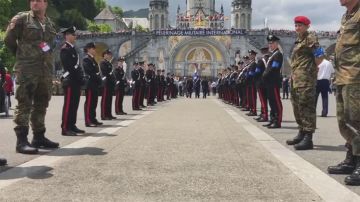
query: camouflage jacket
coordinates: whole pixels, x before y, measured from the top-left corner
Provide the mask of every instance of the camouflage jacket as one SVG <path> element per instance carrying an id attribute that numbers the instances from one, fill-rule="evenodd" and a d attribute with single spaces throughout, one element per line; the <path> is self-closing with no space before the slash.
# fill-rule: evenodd
<path id="1" fill-rule="evenodd" d="M 341 24 L 340 33 L 337 40 L 335 51 L 336 56 L 335 57 L 336 81 L 336 84 L 340 85 L 356 83 L 360 83 L 360 18 L 359 3 L 353 12 L 344 14 L 342 18 Z"/>
<path id="2" fill-rule="evenodd" d="M 30 73 L 35 74 L 51 73 L 53 68 L 53 60 L 52 53 L 55 46 L 54 40 L 56 35 L 56 31 L 53 23 L 47 16 L 44 24 L 42 25 L 32 11 L 18 13 L 15 17 L 13 17 L 7 29 L 4 41 L 6 45 L 12 53 L 16 55 L 15 71 Z"/>
<path id="3" fill-rule="evenodd" d="M 311 87 L 316 85 L 317 77 L 317 71 L 318 73 L 317 67 L 315 63 L 315 57 L 313 53 L 315 47 L 317 43 L 318 45 L 318 40 L 316 36 L 307 32 L 302 37 L 298 36 L 296 40 L 294 49 L 293 50 L 291 58 L 292 80 L 292 85 L 294 88 L 303 87 Z"/>

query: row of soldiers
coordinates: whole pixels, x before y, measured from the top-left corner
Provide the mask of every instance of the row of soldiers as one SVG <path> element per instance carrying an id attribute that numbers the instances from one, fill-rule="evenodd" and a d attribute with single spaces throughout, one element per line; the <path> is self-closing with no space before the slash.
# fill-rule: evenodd
<path id="1" fill-rule="evenodd" d="M 281 81 L 281 71 L 283 60 L 283 56 L 279 49 L 279 45 L 278 42 L 280 39 L 274 35 L 270 35 L 266 38 L 270 46 L 261 48 L 262 58 L 256 62 L 257 52 L 253 50 L 249 50 L 247 55 L 243 56 L 243 61 L 240 61 L 238 64 L 228 68 L 218 75 L 218 85 L 219 97 L 227 103 L 240 107 L 242 111 L 248 111 L 247 116 L 259 116 L 254 119 L 260 122 L 270 122 L 263 126 L 265 126 L 271 129 L 281 127 L 283 110 L 280 94 Z M 257 95 L 259 95 L 261 106 L 261 110 L 259 115 L 257 111 Z M 268 102 L 270 107 L 270 115 L 268 112 Z"/>
<path id="2" fill-rule="evenodd" d="M 171 100 L 171 98 L 176 98 L 177 93 L 177 89 L 174 78 L 174 74 L 167 73 L 167 75 L 165 78 L 165 70 L 157 69 L 155 72 L 155 65 L 151 63 L 147 65 L 147 69 L 144 63 L 142 60 L 141 62 L 135 62 L 131 75 L 133 91 L 132 106 L 133 110 L 140 110 L 145 107 L 144 102 L 144 98 L 147 98 L 147 106 L 151 106 L 156 105 L 155 98 L 157 102 L 161 102 L 167 100 Z M 166 99 L 164 98 L 166 94 Z"/>

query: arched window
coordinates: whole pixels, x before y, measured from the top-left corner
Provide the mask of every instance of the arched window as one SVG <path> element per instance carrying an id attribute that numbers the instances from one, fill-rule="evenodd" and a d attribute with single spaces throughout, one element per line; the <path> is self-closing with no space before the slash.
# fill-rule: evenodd
<path id="1" fill-rule="evenodd" d="M 250 31 L 251 27 L 251 14 L 248 14 L 247 22 L 248 20 L 247 25 L 247 29 L 249 29 Z"/>
<path id="2" fill-rule="evenodd" d="M 246 18 L 245 14 L 241 14 L 240 19 L 240 24 L 239 28 L 246 28 Z"/>
<path id="3" fill-rule="evenodd" d="M 150 15 L 150 28 L 152 31 L 153 27 L 153 17 L 154 16 Z"/>
<path id="4" fill-rule="evenodd" d="M 239 14 L 236 14 L 235 21 L 235 28 L 239 28 L 240 27 L 240 23 Z"/>
<path id="5" fill-rule="evenodd" d="M 166 27 L 165 22 L 165 18 L 163 14 L 161 17 L 161 27 L 162 29 Z"/>
<path id="6" fill-rule="evenodd" d="M 154 29 L 157 30 L 160 28 L 159 25 L 159 15 L 157 14 L 155 15 L 154 24 Z"/>

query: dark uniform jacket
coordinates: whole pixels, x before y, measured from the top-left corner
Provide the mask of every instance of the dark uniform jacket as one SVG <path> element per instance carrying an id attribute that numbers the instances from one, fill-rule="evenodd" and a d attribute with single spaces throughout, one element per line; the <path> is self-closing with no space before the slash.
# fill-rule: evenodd
<path id="1" fill-rule="evenodd" d="M 107 86 L 107 87 L 111 87 L 114 86 L 115 82 L 113 78 L 113 67 L 110 61 L 104 60 L 103 59 L 100 63 L 100 67 L 101 71 L 103 84 Z"/>
<path id="2" fill-rule="evenodd" d="M 267 63 L 269 57 L 267 56 L 265 56 L 257 62 L 257 66 L 255 70 L 255 74 L 256 86 L 259 87 L 264 85 L 263 79 L 263 75 L 265 71 Z"/>
<path id="3" fill-rule="evenodd" d="M 123 88 L 123 89 L 127 86 L 127 82 L 125 78 L 124 79 L 125 74 L 125 70 L 124 72 L 123 67 L 117 67 L 113 70 L 113 74 L 115 82 L 115 87 L 118 88 Z"/>
<path id="4" fill-rule="evenodd" d="M 101 85 L 101 80 L 100 71 L 97 63 L 93 57 L 87 54 L 84 58 L 83 61 L 83 65 L 84 71 L 86 76 L 88 76 L 88 80 L 86 86 L 86 88 L 93 88 L 91 89 L 99 88 Z"/>
<path id="5" fill-rule="evenodd" d="M 277 49 L 278 50 L 274 50 L 268 60 L 265 71 L 263 75 L 263 79 L 266 84 L 269 85 L 281 85 L 281 71 L 283 60 L 283 54 Z"/>
<path id="6" fill-rule="evenodd" d="M 60 51 L 60 57 L 62 64 L 64 72 L 64 73 L 61 79 L 62 81 L 63 86 L 74 85 L 79 86 L 83 84 L 83 81 L 84 73 L 82 69 L 79 65 L 79 56 L 74 46 L 66 42 L 62 47 Z"/>
<path id="7" fill-rule="evenodd" d="M 135 83 L 134 87 L 137 87 L 135 88 L 141 87 L 142 84 L 140 83 L 142 82 L 140 76 L 141 76 L 139 70 L 137 69 L 135 69 L 131 71 L 131 77 L 132 79 Z"/>

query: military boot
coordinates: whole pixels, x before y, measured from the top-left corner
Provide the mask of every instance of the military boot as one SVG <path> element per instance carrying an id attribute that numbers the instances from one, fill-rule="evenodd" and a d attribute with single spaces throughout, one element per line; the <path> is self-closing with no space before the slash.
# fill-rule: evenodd
<path id="1" fill-rule="evenodd" d="M 36 148 L 57 148 L 59 147 L 59 143 L 54 142 L 46 138 L 44 134 L 45 134 L 45 130 L 42 132 L 34 133 L 34 135 L 33 139 L 31 143 L 32 146 Z"/>
<path id="2" fill-rule="evenodd" d="M 346 185 L 356 186 L 360 186 L 360 156 L 355 156 L 356 161 L 356 165 L 355 169 L 352 173 L 351 175 L 346 177 L 345 180 L 344 179 Z"/>
<path id="3" fill-rule="evenodd" d="M 33 147 L 32 147 L 28 141 L 27 137 L 29 128 L 27 127 L 19 126 L 14 128 L 17 137 L 16 150 L 16 152 L 24 154 L 37 154 L 39 150 Z"/>
<path id="4" fill-rule="evenodd" d="M 280 125 L 277 117 L 274 117 L 271 125 L 267 126 L 267 128 L 272 129 L 281 128 L 281 125 Z"/>
<path id="5" fill-rule="evenodd" d="M 313 135 L 312 133 L 305 133 L 305 135 L 303 139 L 302 139 L 300 143 L 294 145 L 295 150 L 308 150 L 313 149 L 313 143 L 312 139 Z"/>
<path id="6" fill-rule="evenodd" d="M 346 153 L 346 157 L 344 161 L 335 166 L 329 166 L 328 169 L 327 168 L 329 174 L 350 174 L 355 170 L 356 164 L 356 160 L 352 153 L 352 147 L 349 143 L 344 146 L 348 149 Z"/>
<path id="7" fill-rule="evenodd" d="M 302 131 L 299 131 L 296 137 L 290 140 L 287 140 L 286 143 L 288 145 L 294 145 L 299 143 L 304 139 L 305 135 Z"/>
<path id="8" fill-rule="evenodd" d="M 3 166 L 7 164 L 7 160 L 3 158 L 0 158 L 0 166 Z"/>

